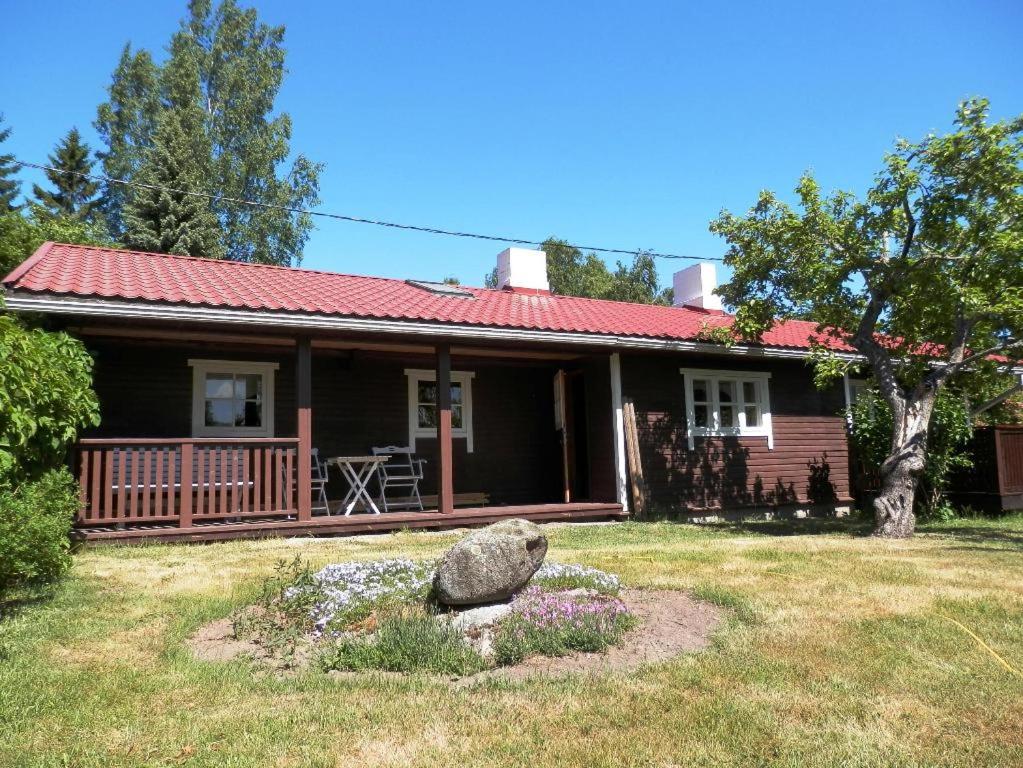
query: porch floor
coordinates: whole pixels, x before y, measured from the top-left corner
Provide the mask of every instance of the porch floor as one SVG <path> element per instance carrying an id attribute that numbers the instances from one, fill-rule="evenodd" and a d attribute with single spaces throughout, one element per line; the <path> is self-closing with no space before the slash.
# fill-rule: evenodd
<path id="1" fill-rule="evenodd" d="M 238 522 L 197 522 L 191 528 L 181 528 L 172 523 L 130 527 L 93 527 L 77 529 L 73 534 L 76 540 L 92 543 L 104 542 L 125 543 L 157 540 L 164 542 L 200 542 L 247 538 L 346 535 L 385 532 L 403 529 L 445 529 L 486 525 L 506 518 L 519 518 L 537 522 L 625 519 L 629 516 L 618 503 L 554 503 L 546 504 L 462 508 L 446 515 L 435 510 L 373 514 L 355 513 L 347 517 L 336 515 L 315 516 L 309 521 L 281 519 Z"/>

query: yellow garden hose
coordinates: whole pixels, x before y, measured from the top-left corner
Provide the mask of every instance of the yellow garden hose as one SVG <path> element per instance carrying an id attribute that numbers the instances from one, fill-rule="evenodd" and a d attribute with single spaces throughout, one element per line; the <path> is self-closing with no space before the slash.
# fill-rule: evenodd
<path id="1" fill-rule="evenodd" d="M 968 634 L 983 648 L 987 651 L 1006 669 L 1013 674 L 1023 679 L 1023 672 L 1017 669 L 1010 664 L 1001 656 L 981 639 L 980 637 L 959 621 L 947 615 L 938 613 L 937 615 L 951 622 L 956 625 Z"/>

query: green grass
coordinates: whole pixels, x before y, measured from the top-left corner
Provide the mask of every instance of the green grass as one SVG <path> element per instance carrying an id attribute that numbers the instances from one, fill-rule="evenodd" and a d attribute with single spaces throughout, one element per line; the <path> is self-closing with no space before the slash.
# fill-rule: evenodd
<path id="1" fill-rule="evenodd" d="M 452 675 L 469 675 L 483 670 L 488 666 L 481 655 L 468 645 L 459 631 L 438 622 L 435 616 L 423 611 L 408 610 L 384 616 L 373 638 L 343 639 L 328 646 L 320 655 L 320 665 L 323 669 L 354 671 L 381 670 L 395 672 L 422 672 Z"/>
<path id="2" fill-rule="evenodd" d="M 455 689 L 429 676 L 333 678 L 314 670 L 289 677 L 254 670 L 248 662 L 205 663 L 194 660 L 183 642 L 196 628 L 253 601 L 277 560 L 300 554 L 314 567 L 339 560 L 435 556 L 455 539 L 449 535 L 407 533 L 358 539 L 290 540 L 91 549 L 76 555 L 71 577 L 48 595 L 27 600 L 0 622 L 0 766 L 334 766 L 561 765 L 1010 766 L 1023 764 L 1023 679 L 1013 675 L 951 619 L 961 622 L 1013 667 L 1023 670 L 1023 516 L 925 525 L 911 542 L 886 542 L 863 537 L 858 523 L 803 521 L 703 528 L 665 523 L 549 529 L 552 560 L 583 563 L 619 574 L 631 586 L 688 589 L 733 613 L 709 650 L 626 675 L 490 683 Z"/>

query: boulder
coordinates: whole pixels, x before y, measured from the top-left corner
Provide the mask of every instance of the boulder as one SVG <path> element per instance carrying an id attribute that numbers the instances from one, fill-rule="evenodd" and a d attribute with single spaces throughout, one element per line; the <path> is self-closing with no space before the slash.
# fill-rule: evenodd
<path id="1" fill-rule="evenodd" d="M 525 585 L 542 564 L 547 550 L 547 540 L 538 526 L 525 520 L 512 519 L 499 522 L 472 532 L 452 547 L 441 559 L 435 577 L 435 591 L 438 601 L 447 605 L 477 605 L 508 599 Z"/>

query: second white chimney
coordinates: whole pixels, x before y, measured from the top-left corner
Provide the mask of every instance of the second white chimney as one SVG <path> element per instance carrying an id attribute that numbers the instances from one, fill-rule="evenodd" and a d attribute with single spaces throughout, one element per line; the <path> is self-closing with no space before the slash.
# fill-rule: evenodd
<path id="1" fill-rule="evenodd" d="M 546 252 L 516 247 L 510 247 L 497 255 L 497 288 L 502 289 L 543 292 L 549 292 L 550 288 L 548 280 Z"/>
<path id="2" fill-rule="evenodd" d="M 715 264 L 708 262 L 699 262 L 673 274 L 674 305 L 698 308 L 709 310 L 723 310 L 722 299 L 713 293 L 717 286 L 717 282 Z"/>

